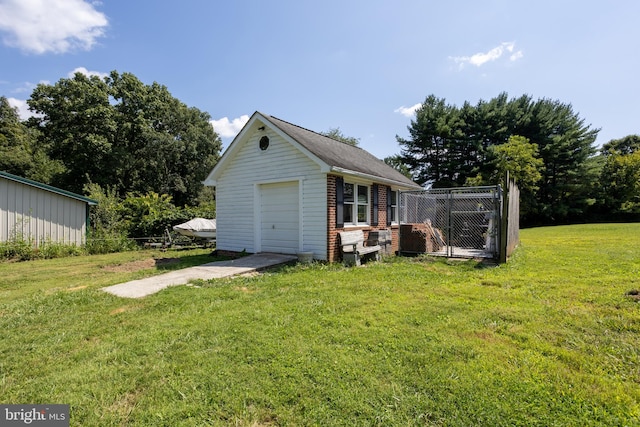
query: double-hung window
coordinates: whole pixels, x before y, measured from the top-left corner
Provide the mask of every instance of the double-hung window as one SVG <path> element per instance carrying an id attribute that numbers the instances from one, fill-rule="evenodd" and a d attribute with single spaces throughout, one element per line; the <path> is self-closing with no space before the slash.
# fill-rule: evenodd
<path id="1" fill-rule="evenodd" d="M 361 225 L 369 225 L 369 219 L 370 208 L 369 199 L 369 187 L 367 186 L 345 182 L 343 189 L 344 200 L 343 221 L 345 225 L 350 225 L 354 226 Z"/>
<path id="2" fill-rule="evenodd" d="M 392 191 L 390 188 L 388 191 L 388 211 L 387 209 L 388 217 L 388 223 L 390 224 L 394 223 L 398 223 L 398 191 Z"/>

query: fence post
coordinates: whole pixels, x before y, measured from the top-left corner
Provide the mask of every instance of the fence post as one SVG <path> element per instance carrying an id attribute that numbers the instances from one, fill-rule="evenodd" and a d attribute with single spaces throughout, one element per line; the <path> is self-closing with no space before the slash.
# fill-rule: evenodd
<path id="1" fill-rule="evenodd" d="M 498 263 L 506 263 L 507 261 L 508 230 L 509 214 L 509 172 L 506 171 L 504 184 L 502 191 L 502 199 L 500 229 L 500 237 L 499 256 Z"/>

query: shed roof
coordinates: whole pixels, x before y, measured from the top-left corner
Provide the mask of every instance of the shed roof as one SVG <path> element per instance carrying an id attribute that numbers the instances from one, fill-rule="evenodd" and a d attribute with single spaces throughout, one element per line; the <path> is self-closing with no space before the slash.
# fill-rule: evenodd
<path id="1" fill-rule="evenodd" d="M 243 139 L 262 123 L 288 139 L 295 145 L 322 166 L 324 170 L 340 174 L 358 176 L 379 181 L 402 188 L 421 189 L 420 186 L 393 168 L 363 149 L 334 139 L 266 114 L 255 112 L 224 154 L 205 181 L 209 185 L 214 184 L 225 164 L 237 149 L 237 142 Z"/>
<path id="2" fill-rule="evenodd" d="M 97 201 L 72 192 L 61 189 L 45 184 L 25 178 L 14 175 L 4 171 L 0 171 L 0 177 L 13 181 L 54 193 L 74 199 L 84 202 L 90 205 L 96 205 L 99 203 Z"/>
<path id="3" fill-rule="evenodd" d="M 420 188 L 420 186 L 364 149 L 326 136 L 293 124 L 272 116 L 263 114 L 261 115 L 328 165 L 334 170 L 349 173 L 358 173 L 381 178 L 414 188 Z"/>

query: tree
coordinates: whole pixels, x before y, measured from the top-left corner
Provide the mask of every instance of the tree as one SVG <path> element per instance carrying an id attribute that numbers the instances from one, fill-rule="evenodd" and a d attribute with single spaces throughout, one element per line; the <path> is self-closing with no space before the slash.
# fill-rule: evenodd
<path id="1" fill-rule="evenodd" d="M 603 145 L 601 150 L 602 154 L 606 155 L 610 153 L 615 153 L 623 155 L 630 154 L 640 150 L 640 135 L 629 135 L 619 139 L 614 139 Z"/>
<path id="2" fill-rule="evenodd" d="M 355 146 L 359 145 L 359 138 L 345 136 L 340 130 L 338 126 L 337 128 L 331 128 L 327 131 L 323 132 L 320 132 L 320 134 L 333 139 Z"/>
<path id="3" fill-rule="evenodd" d="M 454 106 L 448 105 L 445 99 L 439 99 L 431 94 L 416 112 L 416 117 L 408 128 L 410 135 L 410 139 L 396 138 L 403 148 L 401 156 L 402 162 L 408 166 L 417 183 L 430 185 L 437 188 L 463 184 L 467 177 L 469 155 L 464 137 L 463 126 L 463 120 L 458 109 Z"/>
<path id="4" fill-rule="evenodd" d="M 384 157 L 383 161 L 388 165 L 392 167 L 402 174 L 408 178 L 413 180 L 413 177 L 409 168 L 403 161 L 402 157 L 398 155 Z"/>
<path id="5" fill-rule="evenodd" d="M 30 120 L 30 125 L 40 131 L 40 144 L 48 149 L 48 156 L 64 164 L 64 171 L 54 178 L 55 184 L 71 191 L 80 192 L 84 185 L 91 182 L 106 188 L 114 188 L 120 197 L 130 192 L 169 194 L 178 205 L 192 203 L 196 200 L 204 179 L 219 158 L 221 142 L 210 123 L 210 116 L 196 108 L 190 108 L 172 96 L 165 86 L 155 83 L 146 86 L 132 74 L 113 71 L 105 78 L 76 73 L 74 77 L 62 79 L 54 85 L 39 84 L 28 101 L 30 109 L 40 115 Z"/>
<path id="6" fill-rule="evenodd" d="M 496 147 L 508 142 L 511 136 L 518 135 L 527 139 L 538 147 L 537 157 L 544 163 L 539 170 L 542 176 L 531 204 L 528 218 L 524 218 L 524 223 L 539 222 L 549 223 L 569 220 L 585 213 L 589 206 L 590 188 L 584 184 L 590 176 L 588 160 L 595 152 L 594 144 L 599 129 L 591 129 L 573 110 L 571 105 L 546 99 L 534 101 L 527 95 L 510 100 L 505 92 L 489 101 L 480 101 L 474 106 L 468 103 L 459 108 L 431 95 L 427 97 L 408 128 L 410 138 L 396 137 L 402 148 L 402 159 L 419 183 L 434 186 L 457 186 L 494 176 L 496 164 L 492 160 Z"/>
<path id="7" fill-rule="evenodd" d="M 61 165 L 50 160 L 43 149 L 38 149 L 35 143 L 37 135 L 35 131 L 27 127 L 21 120 L 16 109 L 10 106 L 6 97 L 0 97 L 0 170 L 49 184 L 53 175 L 61 169 Z"/>
<path id="8" fill-rule="evenodd" d="M 31 160 L 28 149 L 29 143 L 28 139 L 29 137 L 27 130 L 21 123 L 16 109 L 12 108 L 5 97 L 0 97 L 0 170 L 18 175 L 25 176 L 31 167 Z"/>
<path id="9" fill-rule="evenodd" d="M 605 205 L 609 212 L 614 213 L 640 213 L 640 150 L 625 154 L 613 152 L 607 156 L 602 172 L 601 180 L 603 187 Z"/>
<path id="10" fill-rule="evenodd" d="M 544 165 L 543 160 L 538 157 L 538 148 L 536 144 L 530 143 L 528 139 L 517 135 L 512 135 L 506 143 L 497 145 L 492 145 L 488 147 L 490 163 L 493 165 L 493 170 L 487 182 L 493 184 L 502 183 L 508 171 L 510 177 L 515 178 L 517 184 L 520 190 L 521 205 L 519 210 L 523 216 L 529 215 L 535 205 L 535 193 L 539 188 L 538 184 L 542 178 L 541 170 Z"/>

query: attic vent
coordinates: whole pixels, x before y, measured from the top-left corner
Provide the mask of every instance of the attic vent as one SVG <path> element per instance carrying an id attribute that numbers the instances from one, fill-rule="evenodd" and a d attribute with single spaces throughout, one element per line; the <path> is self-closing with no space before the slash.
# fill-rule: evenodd
<path id="1" fill-rule="evenodd" d="M 260 149 L 264 151 L 265 150 L 269 147 L 269 140 L 268 136 L 262 136 L 262 137 L 259 142 L 259 145 Z"/>

